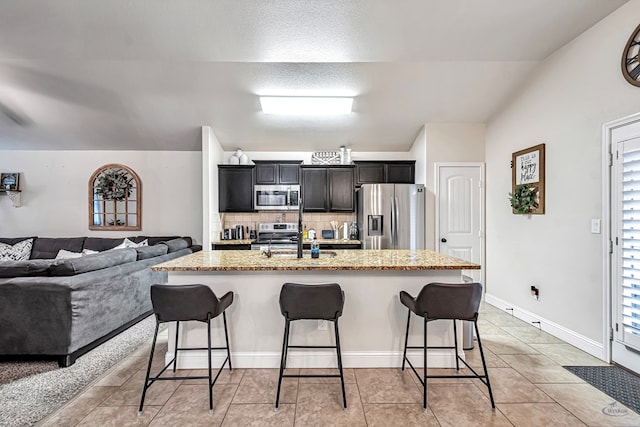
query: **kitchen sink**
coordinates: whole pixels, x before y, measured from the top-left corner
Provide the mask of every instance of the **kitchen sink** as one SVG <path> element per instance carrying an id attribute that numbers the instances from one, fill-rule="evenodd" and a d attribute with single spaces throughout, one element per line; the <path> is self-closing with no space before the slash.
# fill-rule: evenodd
<path id="1" fill-rule="evenodd" d="M 297 252 L 293 251 L 272 251 L 270 256 L 277 258 L 297 258 Z M 320 251 L 319 258 L 334 258 L 338 253 L 331 251 Z M 303 258 L 311 258 L 311 254 L 310 251 L 303 251 Z"/>

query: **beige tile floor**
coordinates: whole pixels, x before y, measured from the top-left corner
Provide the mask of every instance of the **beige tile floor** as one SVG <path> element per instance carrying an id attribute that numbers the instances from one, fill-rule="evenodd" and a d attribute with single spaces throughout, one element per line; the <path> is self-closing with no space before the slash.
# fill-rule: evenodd
<path id="1" fill-rule="evenodd" d="M 489 305 L 482 305 L 479 326 L 487 358 L 497 409 L 491 410 L 486 387 L 476 379 L 430 379 L 428 390 L 429 409 L 425 413 L 421 406 L 421 389 L 417 380 L 409 370 L 402 372 L 398 369 L 345 369 L 348 411 L 342 411 L 340 385 L 337 379 L 284 379 L 279 412 L 273 411 L 278 372 L 274 369 L 235 369 L 232 374 L 225 370 L 214 387 L 214 414 L 208 412 L 207 386 L 201 381 L 165 381 L 154 384 L 148 392 L 143 415 L 139 417 L 137 412 L 149 346 L 144 346 L 110 370 L 65 406 L 41 422 L 41 426 L 332 426 L 640 426 L 640 416 L 562 368 L 562 364 L 603 365 L 601 361 Z M 471 366 L 481 366 L 477 346 L 466 354 Z M 193 375 L 202 375 L 205 371 L 189 371 Z M 165 349 L 166 341 L 158 345 L 161 352 Z"/>

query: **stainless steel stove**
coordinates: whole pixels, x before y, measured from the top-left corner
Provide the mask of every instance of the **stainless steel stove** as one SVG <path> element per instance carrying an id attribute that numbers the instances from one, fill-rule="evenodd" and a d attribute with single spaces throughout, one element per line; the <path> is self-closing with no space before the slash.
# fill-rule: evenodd
<path id="1" fill-rule="evenodd" d="M 271 249 L 290 250 L 296 250 L 297 248 L 298 227 L 297 223 L 258 223 L 257 240 L 252 242 L 251 249 L 254 250 L 261 250 L 270 245 Z"/>

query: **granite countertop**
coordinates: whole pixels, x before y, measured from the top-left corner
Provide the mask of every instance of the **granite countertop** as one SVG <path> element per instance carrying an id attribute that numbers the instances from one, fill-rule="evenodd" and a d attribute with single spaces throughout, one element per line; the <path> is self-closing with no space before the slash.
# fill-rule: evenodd
<path id="1" fill-rule="evenodd" d="M 201 251 L 172 260 L 152 267 L 153 271 L 242 271 L 287 270 L 446 270 L 481 269 L 480 265 L 428 250 L 327 250 L 321 251 L 321 257 L 316 259 L 310 258 L 308 249 L 304 251 L 305 257 L 297 260 L 295 251 L 273 251 L 276 255 L 268 258 L 259 251 L 233 250 L 224 251 Z M 334 253 L 334 257 L 325 256 Z"/>
<path id="2" fill-rule="evenodd" d="M 353 240 L 331 239 L 317 239 L 319 244 L 343 245 L 352 244 L 361 244 L 361 240 Z M 234 240 L 220 240 L 212 241 L 212 244 L 219 245 L 242 245 L 249 244 L 253 243 L 255 239 L 244 239 L 238 240 L 232 239 Z M 312 240 L 311 239 L 302 240 L 304 244 L 311 244 Z"/>
<path id="3" fill-rule="evenodd" d="M 212 244 L 219 245 L 245 245 L 250 244 L 256 239 L 233 239 L 229 240 L 218 240 L 212 241 Z"/>

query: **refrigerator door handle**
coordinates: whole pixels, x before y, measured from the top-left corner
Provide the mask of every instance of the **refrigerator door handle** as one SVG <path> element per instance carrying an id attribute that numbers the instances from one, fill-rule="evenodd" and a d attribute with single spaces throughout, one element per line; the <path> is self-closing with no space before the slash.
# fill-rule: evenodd
<path id="1" fill-rule="evenodd" d="M 398 205 L 398 201 L 397 197 L 393 196 L 394 222 L 394 249 L 397 249 L 398 243 L 398 224 L 399 218 Z"/>
<path id="2" fill-rule="evenodd" d="M 398 219 L 397 204 L 397 200 L 395 197 L 391 197 L 391 231 L 390 229 L 391 237 L 391 244 L 394 250 L 397 245 L 397 223 Z"/>
<path id="3" fill-rule="evenodd" d="M 395 245 L 395 214 L 394 199 L 392 196 L 390 199 L 390 238 L 392 247 L 396 246 Z"/>

